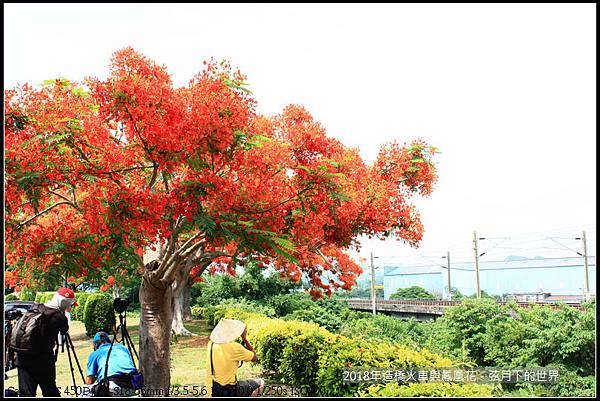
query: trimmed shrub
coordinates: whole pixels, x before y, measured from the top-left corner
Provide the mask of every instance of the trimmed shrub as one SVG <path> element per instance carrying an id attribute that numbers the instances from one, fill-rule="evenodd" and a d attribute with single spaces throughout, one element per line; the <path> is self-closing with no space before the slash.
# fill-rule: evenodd
<path id="1" fill-rule="evenodd" d="M 36 297 L 36 292 L 33 291 L 26 287 L 23 287 L 19 294 L 19 300 L 26 301 L 35 301 Z"/>
<path id="2" fill-rule="evenodd" d="M 206 319 L 206 308 L 198 306 L 195 306 L 191 308 L 192 317 L 195 319 Z"/>
<path id="3" fill-rule="evenodd" d="M 240 310 L 228 309 L 223 317 L 242 320 L 247 324 L 249 341 L 254 344 L 262 367 L 276 376 L 279 381 L 301 388 L 304 394 L 312 395 L 316 394 L 316 376 L 319 367 L 318 358 L 320 350 L 325 344 L 325 337 L 332 335 L 316 324 L 298 321 L 286 321 L 279 319 L 271 319 L 261 315 Z"/>
<path id="4" fill-rule="evenodd" d="M 330 334 L 315 329 L 302 332 L 288 339 L 283 350 L 281 363 L 279 369 L 279 373 L 288 380 L 285 381 L 294 387 L 302 389 L 302 394 L 313 395 L 317 393 L 317 376 L 319 369 L 319 357 L 320 351 L 325 345 L 325 339 Z"/>
<path id="5" fill-rule="evenodd" d="M 242 311 L 262 315 L 266 317 L 271 317 L 275 316 L 275 311 L 271 307 L 258 304 L 254 302 L 243 299 L 228 299 L 215 306 L 206 307 L 201 309 L 196 309 L 197 312 L 201 310 L 203 318 L 207 319 L 207 323 L 212 326 L 215 326 L 221 318 L 225 317 L 226 312 L 231 309 L 232 310 Z M 195 308 L 201 308 L 200 306 Z"/>
<path id="6" fill-rule="evenodd" d="M 45 291 L 47 292 L 40 292 L 36 293 L 36 295 L 34 299 L 34 302 L 38 303 L 42 303 L 42 304 L 52 299 L 54 292 L 49 292 Z"/>
<path id="7" fill-rule="evenodd" d="M 226 318 L 239 319 L 247 324 L 249 341 L 255 346 L 262 367 L 274 373 L 281 382 L 302 388 L 308 396 L 354 396 L 358 390 L 365 390 L 370 384 L 342 384 L 341 380 L 345 368 L 358 367 L 395 367 L 405 369 L 413 369 L 418 367 L 433 368 L 451 367 L 454 363 L 449 359 L 432 353 L 427 350 L 416 351 L 390 342 L 351 338 L 332 334 L 325 329 L 313 323 L 289 320 L 273 319 L 253 313 L 237 309 L 228 309 L 222 316 Z"/>
<path id="8" fill-rule="evenodd" d="M 87 299 L 84 311 L 84 322 L 86 329 L 86 333 L 88 336 L 92 336 L 98 331 L 112 332 L 115 325 L 115 315 L 113 309 L 113 302 L 111 297 L 106 294 L 95 293 L 90 295 Z"/>
<path id="9" fill-rule="evenodd" d="M 486 385 L 471 383 L 460 384 L 456 383 L 410 383 L 407 385 L 401 385 L 397 383 L 389 383 L 384 385 L 381 384 L 369 386 L 365 391 L 360 391 L 356 396 L 365 397 L 483 397 L 491 397 L 500 391 L 499 385 Z"/>
<path id="10" fill-rule="evenodd" d="M 84 312 L 86 303 L 92 293 L 82 292 L 75 294 L 76 301 L 79 306 L 72 308 L 71 315 L 71 320 L 85 321 Z"/>
<path id="11" fill-rule="evenodd" d="M 430 352 L 426 349 L 418 351 L 396 344 L 384 341 L 371 340 L 360 338 L 349 338 L 338 335 L 328 341 L 319 358 L 320 367 L 317 379 L 318 396 L 353 396 L 358 391 L 366 389 L 369 385 L 368 383 L 340 383 L 345 368 L 380 368 L 392 367 L 406 370 L 420 368 L 440 368 L 453 366 L 453 362 L 449 359 Z"/>

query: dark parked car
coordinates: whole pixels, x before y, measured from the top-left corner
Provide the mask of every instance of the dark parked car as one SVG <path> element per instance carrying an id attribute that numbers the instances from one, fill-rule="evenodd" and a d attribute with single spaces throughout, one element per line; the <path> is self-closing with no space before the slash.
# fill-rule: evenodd
<path id="1" fill-rule="evenodd" d="M 5 320 L 13 320 L 15 316 L 19 312 L 22 314 L 28 311 L 36 303 L 32 301 L 25 301 L 16 300 L 12 301 L 5 301 L 4 304 Z"/>

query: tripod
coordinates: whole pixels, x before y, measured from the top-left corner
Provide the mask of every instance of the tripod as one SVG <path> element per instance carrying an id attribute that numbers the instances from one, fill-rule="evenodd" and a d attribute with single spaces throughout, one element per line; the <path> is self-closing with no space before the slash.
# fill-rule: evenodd
<path id="1" fill-rule="evenodd" d="M 77 391 L 77 387 L 75 379 L 73 363 L 72 364 L 71 353 L 72 352 L 81 376 L 83 382 L 85 385 L 85 379 L 78 359 L 76 355 L 74 346 L 73 345 L 72 340 L 68 332 L 63 336 L 62 348 L 62 352 L 64 352 L 64 346 L 66 342 L 67 347 L 67 351 L 69 362 L 74 389 L 75 393 Z"/>
<path id="2" fill-rule="evenodd" d="M 109 350 L 109 356 L 113 345 L 115 341 L 120 342 L 126 345 L 131 355 L 135 354 L 137 360 L 139 361 L 139 357 L 136 350 L 133 342 L 130 336 L 126 326 L 126 312 L 119 312 L 119 321 L 120 323 L 118 327 L 116 328 L 114 337 L 111 343 L 111 350 Z M 120 331 L 121 336 L 121 340 L 116 339 Z M 133 363 L 135 367 L 135 362 L 132 357 Z M 131 352 L 133 349 L 133 353 Z M 107 361 L 108 363 L 108 356 Z"/>
<path id="3" fill-rule="evenodd" d="M 105 373 L 103 381 L 104 393 L 100 395 L 106 396 L 110 395 L 109 384 L 109 375 L 108 373 L 109 359 L 115 342 L 121 342 L 126 345 L 133 365 L 137 372 L 137 368 L 133 356 L 134 353 L 139 363 L 139 357 L 126 326 L 126 310 L 118 310 L 119 314 L 119 325 L 116 329 L 107 356 L 105 364 Z M 134 389 L 139 389 L 143 384 L 143 379 L 139 373 L 132 378 L 132 382 L 131 384 Z M 120 331 L 121 336 L 121 340 L 117 340 Z M 139 387 L 135 386 L 139 385 Z"/>

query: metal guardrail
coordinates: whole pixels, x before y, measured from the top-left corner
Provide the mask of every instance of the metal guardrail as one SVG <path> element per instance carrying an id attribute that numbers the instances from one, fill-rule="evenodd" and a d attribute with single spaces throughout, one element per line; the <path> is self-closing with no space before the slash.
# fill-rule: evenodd
<path id="1" fill-rule="evenodd" d="M 376 309 L 378 306 L 393 305 L 434 306 L 441 307 L 450 307 L 459 305 L 463 302 L 460 300 L 451 301 L 445 300 L 376 300 Z M 556 309 L 560 307 L 560 304 L 564 304 L 578 309 L 582 309 L 581 303 L 575 302 L 552 302 L 548 301 L 544 302 L 530 302 L 517 302 L 517 306 L 527 308 L 537 305 L 542 305 L 549 306 Z M 351 306 L 363 306 L 367 309 L 372 308 L 372 300 L 363 298 L 352 298 L 348 299 L 341 299 L 339 300 L 344 301 Z M 497 301 L 498 304 L 503 305 L 508 303 L 508 301 Z"/>

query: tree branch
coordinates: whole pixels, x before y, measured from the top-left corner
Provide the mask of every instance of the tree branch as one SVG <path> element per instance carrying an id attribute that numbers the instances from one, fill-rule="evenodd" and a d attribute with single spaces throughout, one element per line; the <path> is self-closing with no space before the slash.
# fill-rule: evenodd
<path id="1" fill-rule="evenodd" d="M 221 251 L 215 251 L 211 252 L 203 253 L 199 257 L 195 258 L 191 258 L 186 261 L 185 267 L 190 266 L 192 267 L 203 262 L 207 264 L 202 271 L 211 264 L 213 259 L 217 257 L 223 256 L 227 256 L 232 257 L 229 254 Z M 181 258 L 172 264 L 163 279 L 165 284 L 168 284 L 173 281 L 178 268 L 181 266 Z M 198 245 L 204 243 L 197 243 L 193 245 L 195 247 Z M 200 248 L 196 248 L 192 253 L 196 252 Z"/>
<path id="2" fill-rule="evenodd" d="M 185 242 L 177 251 L 175 255 L 176 256 L 178 256 L 182 254 L 186 249 L 190 247 L 192 242 L 199 237 L 202 233 L 200 232 L 198 232 Z"/>
<path id="3" fill-rule="evenodd" d="M 52 190 L 48 190 L 50 193 L 55 195 L 63 199 L 68 202 L 72 203 L 72 200 L 69 199 L 65 196 L 59 193 Z"/>
<path id="4" fill-rule="evenodd" d="M 141 134 L 137 128 L 135 124 L 135 120 L 133 116 L 126 105 L 125 106 L 125 110 L 129 116 L 133 126 L 134 130 L 140 139 L 140 140 L 145 151 L 150 160 L 154 165 L 158 164 L 152 157 L 149 149 L 147 144 Z"/>
<path id="5" fill-rule="evenodd" d="M 195 265 L 199 263 L 204 260 L 209 261 L 208 265 L 217 257 L 229 257 L 233 256 L 225 252 L 219 251 L 212 251 L 214 252 L 203 253 L 200 257 L 193 259 L 192 264 L 193 265 Z"/>
<path id="6" fill-rule="evenodd" d="M 157 271 L 156 270 L 156 275 L 159 276 L 163 275 L 167 268 L 170 263 L 171 256 L 175 248 L 175 244 L 176 244 L 179 232 L 180 224 L 183 220 L 183 216 L 179 216 L 176 221 L 174 225 L 168 242 L 167 247 L 166 253 L 164 257 L 161 261 L 161 263 Z"/>
<path id="7" fill-rule="evenodd" d="M 164 187 L 165 185 L 165 189 L 168 193 L 169 191 L 168 180 L 166 176 L 166 172 L 164 171 L 162 172 Z"/>
<path id="8" fill-rule="evenodd" d="M 76 199 L 76 188 L 73 184 L 72 190 L 72 194 L 73 198 L 72 201 L 76 208 L 80 207 L 79 206 Z"/>
<path id="9" fill-rule="evenodd" d="M 170 261 L 166 267 L 163 276 L 160 280 L 163 284 L 167 285 L 171 285 L 174 280 L 174 277 L 176 273 L 178 268 L 180 267 L 179 258 L 174 257 Z"/>
<path id="10" fill-rule="evenodd" d="M 181 263 L 189 257 L 189 255 L 193 254 L 202 247 L 205 243 L 202 241 L 200 241 L 191 246 L 188 250 L 183 253 L 179 250 L 174 254 L 169 262 L 166 267 L 163 279 L 166 284 L 170 283 L 175 277 L 178 268 L 180 267 Z"/>
<path id="11" fill-rule="evenodd" d="M 186 251 L 179 255 L 178 255 L 182 260 L 186 260 L 194 253 L 202 248 L 205 243 L 204 241 L 200 241 L 193 245 Z"/>
<path id="12" fill-rule="evenodd" d="M 155 167 L 153 166 L 155 165 L 152 165 L 148 166 L 140 166 L 125 168 L 117 170 L 112 170 L 105 172 L 100 171 L 98 174 L 110 174 L 117 173 L 134 170 L 141 169 L 147 169 Z"/>
<path id="13" fill-rule="evenodd" d="M 334 264 L 334 263 L 327 259 L 327 257 L 322 253 L 320 249 L 316 248 L 318 249 L 315 250 L 318 255 L 328 264 L 332 267 L 337 267 Z"/>
<path id="14" fill-rule="evenodd" d="M 247 214 L 251 214 L 266 213 L 275 209 L 280 206 L 297 198 L 303 193 L 307 191 L 313 187 L 311 186 L 307 186 L 307 187 L 298 192 L 297 194 L 290 198 L 284 200 L 273 206 L 266 209 L 252 211 L 250 210 L 243 210 L 234 208 L 230 209 L 238 213 Z"/>
<path id="15" fill-rule="evenodd" d="M 158 176 L 158 169 L 159 165 L 155 163 L 154 165 L 153 163 L 153 171 L 152 176 L 150 182 L 148 186 L 149 190 L 150 188 L 151 190 L 154 185 Z"/>
<path id="16" fill-rule="evenodd" d="M 19 223 L 19 227 L 21 227 L 25 225 L 36 218 L 44 214 L 54 208 L 62 204 L 68 204 L 72 206 L 73 206 L 71 202 L 69 201 L 62 201 L 52 205 L 41 212 L 31 217 L 25 221 L 21 223 Z"/>

